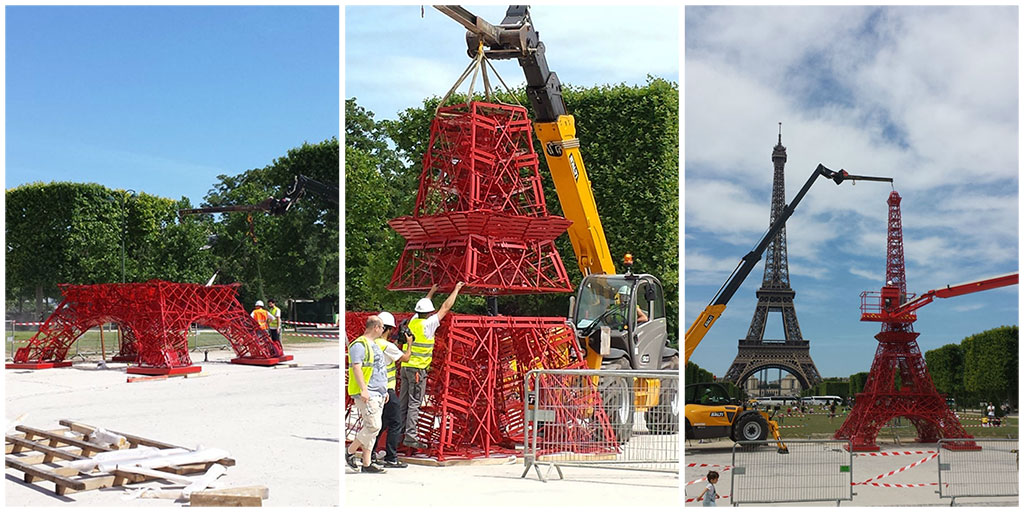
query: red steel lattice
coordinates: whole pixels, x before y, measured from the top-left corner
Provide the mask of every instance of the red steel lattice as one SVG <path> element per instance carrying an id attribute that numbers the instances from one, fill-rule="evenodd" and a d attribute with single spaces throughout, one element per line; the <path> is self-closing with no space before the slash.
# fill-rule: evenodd
<path id="1" fill-rule="evenodd" d="M 17 349 L 13 364 L 7 364 L 8 368 L 43 368 L 70 364 L 65 358 L 74 341 L 89 329 L 98 325 L 111 322 L 118 324 L 123 334 L 123 342 L 116 360 L 137 363 L 128 373 L 182 373 L 199 370 L 192 364 L 188 350 L 187 335 L 190 325 L 197 323 L 213 328 L 229 341 L 237 356 L 232 362 L 246 364 L 270 365 L 293 358 L 284 354 L 281 344 L 270 339 L 266 331 L 259 328 L 237 299 L 238 284 L 205 286 L 194 284 L 154 280 L 144 283 L 127 283 L 84 285 L 60 284 L 64 299 L 25 346 Z"/>
<path id="2" fill-rule="evenodd" d="M 876 441 L 878 433 L 887 422 L 896 417 L 907 417 L 917 430 L 917 442 L 933 443 L 942 438 L 972 438 L 964 429 L 935 387 L 916 341 L 919 333 L 913 332 L 912 322 L 883 322 L 881 332 L 875 336 L 879 343 L 863 392 L 857 394 L 854 407 L 847 419 L 834 435 L 835 439 L 850 439 L 853 451 L 875 451 L 879 449 Z M 882 298 L 890 297 L 897 305 L 905 302 L 906 291 L 902 228 L 900 207 L 901 197 L 894 190 L 888 199 L 889 211 L 887 253 L 886 284 L 881 293 Z M 962 442 L 949 448 L 978 449 L 974 442 Z M 897 375 L 900 385 L 897 389 Z"/>
<path id="3" fill-rule="evenodd" d="M 514 452 L 516 444 L 523 441 L 524 428 L 523 405 L 525 375 L 532 369 L 579 369 L 585 367 L 584 356 L 571 330 L 561 318 L 483 316 L 448 314 L 436 334 L 433 359 L 428 375 L 425 400 L 418 422 L 417 438 L 427 443 L 426 454 L 439 460 L 458 458 L 474 458 Z M 615 451 L 615 443 L 601 443 L 596 441 L 614 438 L 596 383 L 582 393 L 578 384 L 558 397 L 563 407 L 554 408 L 562 415 L 553 425 L 541 427 L 561 430 L 541 437 L 560 440 L 557 446 L 539 446 L 541 453 L 570 449 L 580 452 Z M 350 342 L 362 333 L 366 318 L 373 313 L 346 312 L 346 333 Z M 350 398 L 346 396 L 347 418 L 354 419 L 355 413 Z M 410 317 L 410 313 L 394 314 L 398 322 Z M 357 425 L 349 423 L 346 433 L 353 433 Z"/>
<path id="4" fill-rule="evenodd" d="M 388 287 L 392 290 L 416 291 L 428 289 L 436 283 L 441 291 L 450 291 L 458 281 L 466 282 L 466 293 L 493 295 L 571 291 L 566 270 L 552 242 L 571 225 L 566 219 L 548 215 L 539 170 L 539 159 L 532 146 L 531 126 L 525 108 L 518 106 L 472 102 L 441 108 L 432 123 L 429 148 L 425 154 L 414 214 L 394 219 L 388 222 L 407 242 Z"/>

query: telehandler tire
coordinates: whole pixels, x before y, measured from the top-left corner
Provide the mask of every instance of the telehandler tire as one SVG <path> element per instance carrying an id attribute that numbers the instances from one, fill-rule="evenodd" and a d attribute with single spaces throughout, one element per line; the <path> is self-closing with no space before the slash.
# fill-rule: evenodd
<path id="1" fill-rule="evenodd" d="M 608 418 L 615 437 L 614 442 L 621 444 L 628 442 L 632 435 L 634 410 L 635 406 L 631 380 L 621 376 L 607 376 L 601 375 L 598 385 L 603 404 L 603 408 Z M 602 367 L 602 370 L 615 371 L 630 369 L 627 361 L 623 360 L 616 360 Z"/>
<path id="2" fill-rule="evenodd" d="M 749 413 L 740 417 L 734 426 L 732 440 L 741 442 L 746 441 L 763 441 L 767 439 L 769 428 L 767 421 L 758 413 Z"/>

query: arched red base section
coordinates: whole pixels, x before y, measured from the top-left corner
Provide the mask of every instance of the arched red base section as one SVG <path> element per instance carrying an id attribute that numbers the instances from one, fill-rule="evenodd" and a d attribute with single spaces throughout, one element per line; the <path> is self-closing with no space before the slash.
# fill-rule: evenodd
<path id="1" fill-rule="evenodd" d="M 115 283 L 88 285 L 60 284 L 64 299 L 26 346 L 17 349 L 13 361 L 7 368 L 41 369 L 69 365 L 65 358 L 74 341 L 91 327 L 108 322 L 116 322 L 122 329 L 123 341 L 120 352 L 113 360 L 136 363 L 129 373 L 158 374 L 164 375 L 198 371 L 198 367 L 192 365 L 188 350 L 187 333 L 191 324 L 198 323 L 212 327 L 228 339 L 237 356 L 232 363 L 270 365 L 293 358 L 284 354 L 281 344 L 270 339 L 269 335 L 258 327 L 236 298 L 239 284 L 206 286 L 195 284 L 153 280 L 143 283 Z"/>

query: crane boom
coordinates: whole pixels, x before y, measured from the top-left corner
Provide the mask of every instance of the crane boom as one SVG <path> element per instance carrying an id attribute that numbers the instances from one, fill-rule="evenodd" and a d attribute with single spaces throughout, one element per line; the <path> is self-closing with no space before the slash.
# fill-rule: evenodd
<path id="1" fill-rule="evenodd" d="M 819 163 L 803 186 L 790 203 L 785 206 L 754 248 L 742 258 L 730 276 L 709 304 L 687 330 L 685 337 L 685 361 L 688 362 L 693 352 L 725 309 L 727 304 L 760 259 L 770 243 L 784 226 L 786 222 L 818 177 L 824 177 L 833 181 L 838 185 L 845 181 L 870 181 L 893 182 L 892 178 L 851 175 L 844 170 L 832 171 Z"/>
<path id="2" fill-rule="evenodd" d="M 863 311 L 861 320 L 872 321 L 911 321 L 916 320 L 915 311 L 930 303 L 936 298 L 949 298 L 972 293 L 1018 284 L 1019 280 L 1019 273 L 1015 272 L 975 281 L 953 285 L 931 290 L 894 308 L 886 309 L 884 299 L 888 295 L 885 289 L 893 287 L 884 287 L 881 295 L 884 300 L 877 303 L 875 312 Z"/>
<path id="3" fill-rule="evenodd" d="M 505 17 L 499 25 L 492 25 L 460 6 L 435 6 L 436 9 L 467 28 L 467 44 L 469 56 L 475 56 L 482 43 L 486 57 L 493 59 L 517 59 L 526 76 L 526 89 L 534 114 L 534 128 L 541 145 L 564 216 L 572 222 L 567 231 L 581 272 L 585 275 L 596 273 L 615 274 L 615 267 L 598 213 L 595 199 L 581 153 L 573 116 L 568 114 L 562 96 L 562 87 L 556 73 L 549 69 L 545 55 L 545 47 L 533 25 L 527 5 L 513 5 L 508 7 Z"/>
<path id="4" fill-rule="evenodd" d="M 256 204 L 250 205 L 224 205 L 178 210 L 179 218 L 192 214 L 216 213 L 246 211 L 264 211 L 274 215 L 281 215 L 285 213 L 302 197 L 309 191 L 317 196 L 333 204 L 339 204 L 339 190 L 335 187 L 320 182 L 302 175 L 296 175 L 292 184 L 281 199 L 269 198 Z"/>

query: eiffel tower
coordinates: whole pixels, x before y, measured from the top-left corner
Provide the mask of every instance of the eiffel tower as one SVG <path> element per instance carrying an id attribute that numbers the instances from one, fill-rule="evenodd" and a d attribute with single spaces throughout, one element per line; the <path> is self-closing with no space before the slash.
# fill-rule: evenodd
<path id="1" fill-rule="evenodd" d="M 795 292 L 790 285 L 788 266 L 786 231 L 784 226 L 767 247 L 762 286 L 755 292 L 758 300 L 746 338 L 739 340 L 739 351 L 723 380 L 731 382 L 741 387 L 746 380 L 760 370 L 772 368 L 785 370 L 795 377 L 805 390 L 823 380 L 809 354 L 809 341 L 803 339 L 798 322 L 794 305 Z M 772 158 L 774 172 L 770 224 L 781 214 L 785 205 L 784 167 L 787 160 L 786 148 L 781 144 L 781 122 L 778 143 L 773 147 Z M 785 340 L 764 340 L 767 317 L 770 312 L 781 312 L 785 335 Z"/>

